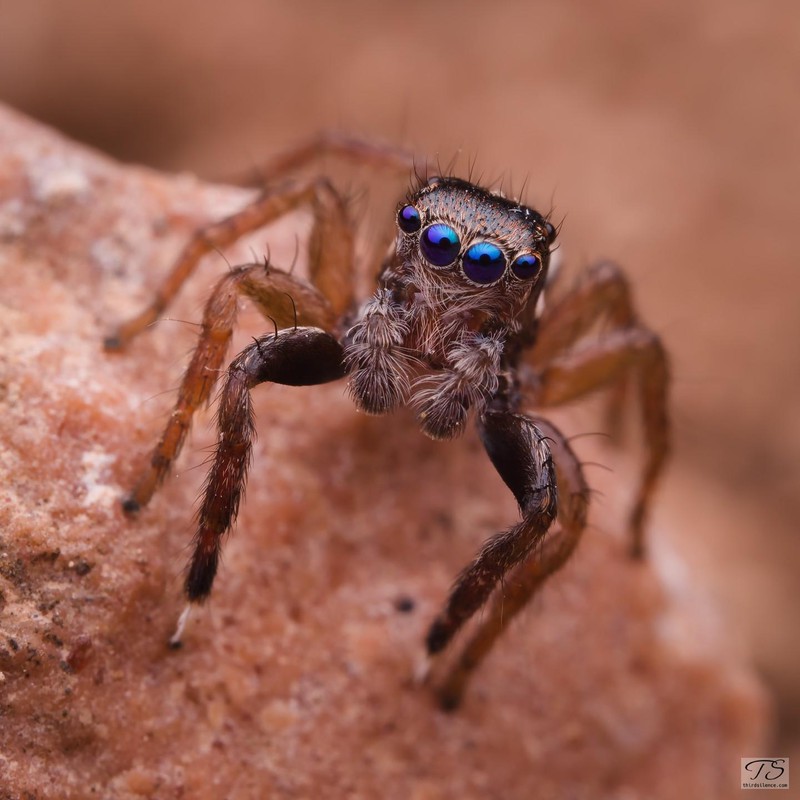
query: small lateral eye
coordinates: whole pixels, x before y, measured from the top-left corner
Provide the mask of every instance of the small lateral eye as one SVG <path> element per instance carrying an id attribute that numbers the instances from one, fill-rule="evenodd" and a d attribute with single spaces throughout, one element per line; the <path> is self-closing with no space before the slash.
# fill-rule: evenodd
<path id="1" fill-rule="evenodd" d="M 417 232 L 421 226 L 421 218 L 417 209 L 412 205 L 405 205 L 399 210 L 397 218 L 398 225 L 402 231 L 409 234 Z"/>
<path id="2" fill-rule="evenodd" d="M 512 272 L 518 279 L 527 280 L 534 278 L 538 275 L 541 269 L 541 260 L 536 254 L 526 253 L 519 256 L 512 262 L 511 267 Z"/>
<path id="3" fill-rule="evenodd" d="M 544 224 L 546 229 L 549 241 L 551 243 L 555 241 L 558 232 L 555 226 L 547 219 Z"/>
<path id="4" fill-rule="evenodd" d="M 491 284 L 500 279 L 506 270 L 506 260 L 504 254 L 496 245 L 486 242 L 480 242 L 472 245 L 467 249 L 462 259 L 463 270 L 467 278 L 476 283 L 483 284 Z"/>
<path id="5" fill-rule="evenodd" d="M 437 223 L 426 228 L 420 238 L 420 248 L 425 259 L 433 265 L 439 267 L 449 266 L 457 259 L 460 249 L 460 242 L 457 234 L 454 229 L 445 224 Z"/>

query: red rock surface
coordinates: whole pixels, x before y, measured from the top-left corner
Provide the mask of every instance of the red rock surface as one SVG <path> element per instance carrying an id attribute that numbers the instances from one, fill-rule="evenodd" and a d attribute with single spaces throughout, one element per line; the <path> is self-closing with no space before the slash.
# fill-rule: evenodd
<path id="1" fill-rule="evenodd" d="M 627 561 L 614 521 L 626 498 L 613 478 L 602 486 L 608 495 L 577 556 L 512 627 L 474 682 L 461 710 L 444 715 L 410 679 L 425 630 L 454 577 L 486 535 L 508 523 L 517 512 L 472 433 L 448 446 L 425 440 L 407 413 L 385 420 L 356 414 L 339 385 L 309 390 L 268 387 L 256 393 L 259 439 L 247 500 L 209 606 L 191 620 L 181 652 L 164 646 L 182 606 L 179 585 L 209 433 L 204 413 L 171 481 L 137 520 L 123 518 L 118 504 L 159 431 L 193 335 L 191 325 L 163 321 L 122 355 L 105 355 L 99 343 L 114 322 L 140 308 L 192 229 L 241 205 L 247 193 L 115 164 L 7 111 L 0 114 L 0 796 L 48 798 L 247 798 L 251 797 L 414 798 L 718 798 L 738 796 L 739 756 L 761 753 L 768 730 L 764 695 L 729 640 L 701 585 L 669 548 L 656 519 L 651 560 L 641 568 Z M 169 315 L 195 321 L 212 280 L 225 268 L 221 258 L 210 257 Z M 277 263 L 291 259 L 302 220 L 289 220 L 253 240 L 259 250 L 267 238 Z M 253 314 L 244 314 L 240 342 L 265 328 Z M 413 598 L 412 613 L 397 611 L 399 598 Z"/>
<path id="2" fill-rule="evenodd" d="M 662 495 L 673 512 L 674 544 L 719 599 L 778 701 L 784 742 L 800 756 L 800 580 L 800 490 L 800 379 L 796 351 L 799 332 L 796 221 L 800 215 L 800 105 L 797 101 L 800 43 L 797 0 L 672 0 L 668 3 L 510 0 L 500 3 L 378 3 L 356 0 L 279 3 L 256 0 L 153 1 L 41 0 L 4 7 L 0 35 L 0 99 L 123 160 L 220 179 L 249 171 L 264 158 L 310 133 L 330 128 L 411 144 L 417 153 L 476 164 L 475 173 L 528 184 L 527 199 L 565 221 L 559 238 L 572 265 L 613 257 L 633 276 L 643 317 L 667 340 L 672 357 L 675 448 L 671 478 Z M 364 169 L 347 184 L 360 191 Z"/>

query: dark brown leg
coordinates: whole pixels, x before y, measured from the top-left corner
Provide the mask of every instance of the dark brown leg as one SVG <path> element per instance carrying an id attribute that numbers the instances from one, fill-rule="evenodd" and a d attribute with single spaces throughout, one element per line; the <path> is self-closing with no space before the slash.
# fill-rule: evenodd
<path id="1" fill-rule="evenodd" d="M 124 323 L 105 340 L 105 348 L 110 351 L 123 350 L 136 336 L 153 323 L 172 301 L 184 283 L 191 275 L 202 257 L 214 250 L 222 249 L 248 234 L 304 205 L 311 205 L 314 215 L 310 261 L 311 278 L 328 299 L 335 314 L 341 314 L 352 302 L 353 230 L 347 216 L 344 202 L 328 182 L 323 179 L 292 183 L 269 189 L 240 211 L 219 222 L 203 227 L 195 233 L 178 258 L 169 274 L 158 289 L 151 304 L 135 317 Z"/>
<path id="2" fill-rule="evenodd" d="M 122 503 L 126 512 L 134 512 L 148 503 L 156 489 L 163 481 L 172 463 L 181 450 L 196 410 L 207 403 L 221 370 L 237 318 L 239 296 L 244 295 L 252 299 L 265 315 L 272 316 L 277 326 L 290 326 L 295 323 L 294 310 L 299 324 L 331 327 L 334 320 L 329 304 L 316 290 L 281 271 L 262 265 L 251 265 L 232 270 L 220 280 L 206 304 L 199 339 L 182 380 L 177 401 L 161 437 L 152 454 L 150 463 L 138 480 L 132 492 Z"/>
<path id="3" fill-rule="evenodd" d="M 634 327 L 614 331 L 584 346 L 572 353 L 567 353 L 542 368 L 538 377 L 539 381 L 530 401 L 539 407 L 562 405 L 607 385 L 611 385 L 621 377 L 634 373 L 643 415 L 647 457 L 630 520 L 630 527 L 632 538 L 631 551 L 634 556 L 641 557 L 644 551 L 643 531 L 645 518 L 656 483 L 663 469 L 670 447 L 667 401 L 669 378 L 668 360 L 660 339 L 654 334 L 642 328 Z"/>
<path id="4" fill-rule="evenodd" d="M 217 416 L 218 442 L 205 486 L 199 514 L 194 553 L 187 574 L 185 586 L 187 596 L 191 603 L 201 602 L 209 595 L 217 569 L 222 538 L 235 521 L 248 470 L 255 431 L 250 394 L 250 390 L 259 383 L 270 382 L 296 386 L 315 385 L 339 379 L 345 375 L 342 347 L 334 337 L 320 329 L 298 327 L 263 336 L 241 352 L 229 366 L 221 393 Z"/>
<path id="5" fill-rule="evenodd" d="M 432 655 L 441 651 L 459 629 L 485 602 L 505 574 L 523 560 L 542 539 L 556 516 L 557 495 L 555 473 L 548 442 L 531 420 L 522 415 L 504 411 L 492 411 L 485 414 L 480 423 L 480 431 L 486 450 L 499 474 L 515 495 L 523 517 L 521 522 L 489 540 L 471 565 L 463 571 L 455 583 L 444 609 L 432 624 L 426 640 L 428 653 Z"/>
<path id="6" fill-rule="evenodd" d="M 588 490 L 579 463 L 560 432 L 549 423 L 537 418 L 535 425 L 548 440 L 556 468 L 559 500 L 558 517 L 559 527 L 547 534 L 541 544 L 504 579 L 494 594 L 489 609 L 481 618 L 455 663 L 447 672 L 437 690 L 442 706 L 447 709 L 453 709 L 459 704 L 471 675 L 487 656 L 496 641 L 511 621 L 539 589 L 547 578 L 563 566 L 572 554 L 579 541 L 585 526 L 588 507 Z"/>

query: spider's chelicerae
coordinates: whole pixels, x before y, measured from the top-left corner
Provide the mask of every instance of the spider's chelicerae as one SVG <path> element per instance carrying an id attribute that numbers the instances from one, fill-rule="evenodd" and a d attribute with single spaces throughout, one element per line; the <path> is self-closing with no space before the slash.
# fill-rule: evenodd
<path id="1" fill-rule="evenodd" d="M 250 391 L 261 382 L 311 386 L 344 378 L 357 409 L 383 415 L 409 403 L 416 410 L 422 431 L 436 440 L 458 437 L 472 414 L 489 457 L 520 506 L 521 520 L 489 540 L 459 576 L 425 640 L 429 655 L 439 654 L 477 610 L 491 600 L 437 689 L 445 707 L 458 703 L 469 676 L 513 616 L 572 553 L 585 526 L 588 491 L 580 465 L 563 435 L 551 424 L 522 410 L 558 406 L 604 386 L 617 386 L 611 398 L 619 405 L 624 385 L 636 390 L 643 411 L 647 456 L 630 519 L 631 551 L 636 558 L 643 554 L 643 526 L 650 499 L 668 452 L 667 361 L 660 339 L 640 323 L 632 305 L 627 281 L 615 266 L 603 262 L 587 272 L 576 286 L 545 306 L 542 301 L 557 229 L 536 210 L 453 176 L 420 179 L 396 211 L 396 237 L 380 269 L 376 292 L 360 304 L 353 295 L 355 266 L 353 229 L 344 201 L 324 178 L 274 182 L 243 210 L 194 234 L 150 306 L 106 340 L 107 349 L 120 349 L 159 316 L 202 257 L 302 205 L 310 206 L 314 215 L 307 282 L 270 264 L 250 264 L 233 269 L 218 282 L 206 305 L 199 340 L 182 382 L 177 402 L 149 463 L 123 507 L 132 513 L 148 502 L 180 451 L 195 411 L 207 401 L 219 374 L 223 374 L 217 417 L 219 437 L 200 507 L 194 551 L 184 585 L 190 604 L 204 601 L 210 593 L 217 569 L 222 539 L 235 520 L 251 456 L 254 428 Z M 274 178 L 327 151 L 377 165 L 408 167 L 410 159 L 399 151 L 344 137 L 323 136 L 274 160 L 266 172 Z M 235 323 L 239 295 L 247 296 L 274 325 L 274 330 L 253 341 L 221 371 Z"/>

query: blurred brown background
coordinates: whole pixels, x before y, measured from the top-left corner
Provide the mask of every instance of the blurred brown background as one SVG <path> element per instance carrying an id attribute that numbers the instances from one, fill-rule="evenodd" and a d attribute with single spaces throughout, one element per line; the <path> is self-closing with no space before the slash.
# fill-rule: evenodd
<path id="1" fill-rule="evenodd" d="M 255 0 L 163 3 L 41 0 L 29 4 L 0 4 L 0 99 L 122 159 L 219 179 L 241 174 L 283 146 L 324 127 L 373 136 L 449 160 L 459 152 L 463 169 L 473 157 L 489 177 L 505 176 L 518 186 L 528 178 L 527 200 L 565 220 L 561 238 L 568 261 L 579 266 L 601 256 L 621 261 L 633 276 L 643 315 L 664 337 L 674 358 L 676 453 L 659 515 L 698 578 L 714 591 L 775 693 L 784 743 L 798 738 L 800 630 L 793 618 L 800 604 L 800 491 L 800 370 L 796 353 L 800 332 L 800 273 L 793 234 L 800 209 L 800 13 L 794 0 L 757 3 L 740 0 L 677 0 L 668 4 L 551 2 L 437 3 L 304 2 L 281 4 Z"/>

